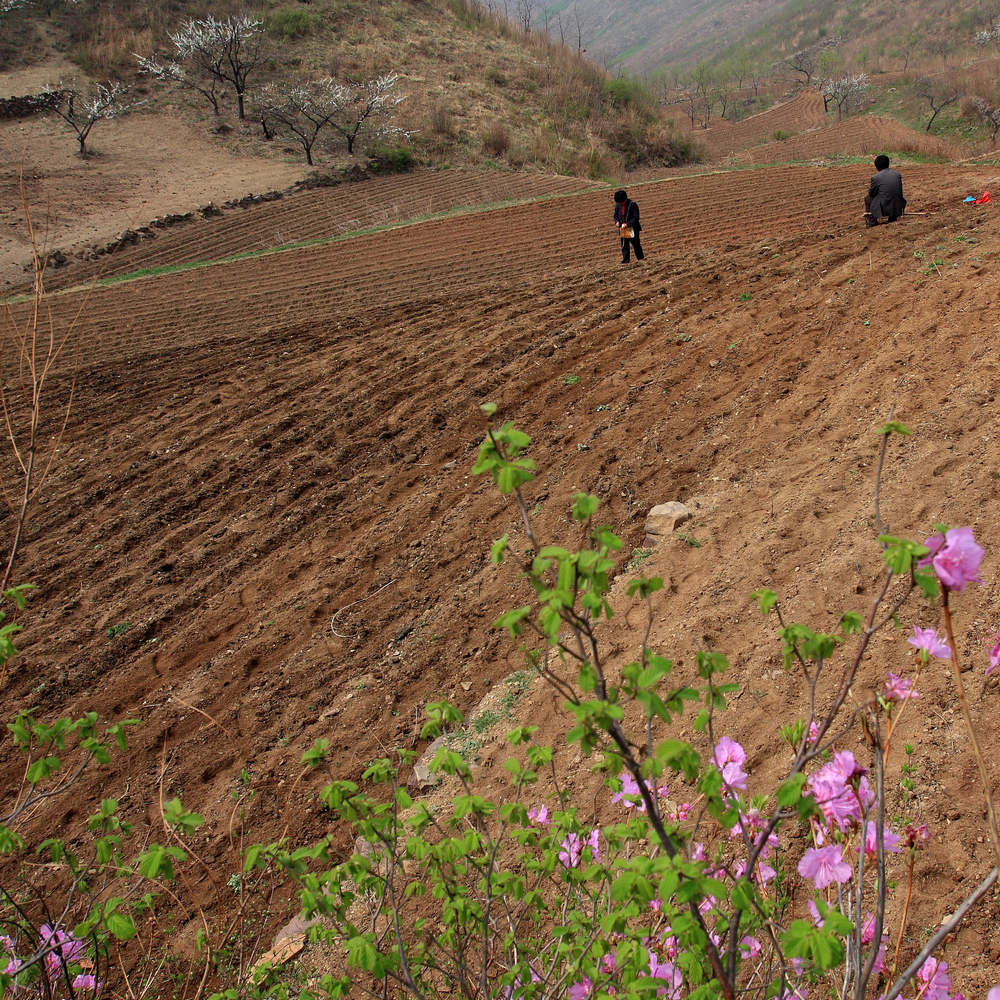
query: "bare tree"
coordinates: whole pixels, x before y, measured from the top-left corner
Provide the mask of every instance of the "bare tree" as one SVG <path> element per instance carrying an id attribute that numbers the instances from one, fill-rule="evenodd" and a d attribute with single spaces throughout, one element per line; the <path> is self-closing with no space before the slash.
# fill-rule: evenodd
<path id="1" fill-rule="evenodd" d="M 133 105 L 125 101 L 128 88 L 119 81 L 110 81 L 106 84 L 96 84 L 96 90 L 85 96 L 76 85 L 60 83 L 47 89 L 59 95 L 52 110 L 70 126 L 76 134 L 80 156 L 87 156 L 86 142 L 92 129 L 99 121 L 114 119 L 128 112 Z"/>
<path id="2" fill-rule="evenodd" d="M 533 0 L 517 0 L 516 6 L 517 20 L 523 31 L 527 34 L 531 29 L 534 10 Z"/>
<path id="3" fill-rule="evenodd" d="M 245 119 L 245 97 L 248 79 L 262 60 L 262 21 L 245 15 L 232 15 L 222 21 L 211 16 L 201 19 L 190 19 L 182 23 L 178 31 L 170 35 L 175 51 L 175 59 L 168 63 L 137 56 L 141 69 L 160 79 L 176 81 L 196 90 L 208 99 L 218 114 L 216 86 L 231 86 L 236 95 L 239 119 Z"/>
<path id="4" fill-rule="evenodd" d="M 334 118 L 341 114 L 351 98 L 351 91 L 329 77 L 309 84 L 294 85 L 283 83 L 268 84 L 258 95 L 257 102 L 260 106 L 262 123 L 266 133 L 280 134 L 284 132 L 293 136 L 302 146 L 308 164 L 313 165 L 312 150 L 321 132 L 332 125 Z"/>
<path id="5" fill-rule="evenodd" d="M 840 44 L 840 36 L 828 39 L 799 51 L 795 53 L 786 60 L 786 65 L 795 72 L 803 74 L 803 81 L 806 86 L 810 86 L 813 78 L 820 68 L 820 60 L 823 52 Z"/>
<path id="6" fill-rule="evenodd" d="M 576 33 L 577 52 L 581 54 L 586 51 L 582 43 L 583 35 L 583 25 L 578 4 L 574 4 L 574 18 Z"/>
<path id="7" fill-rule="evenodd" d="M 20 180 L 20 193 L 32 251 L 33 273 L 33 291 L 27 311 L 15 311 L 8 302 L 5 307 L 3 362 L 0 366 L 0 403 L 6 436 L 17 464 L 12 482 L 0 476 L 0 490 L 13 516 L 13 531 L 7 560 L 0 581 L 0 592 L 8 588 L 22 540 L 29 508 L 44 485 L 59 452 L 72 406 L 76 384 L 75 368 L 71 357 L 76 324 L 86 305 L 87 300 L 66 327 L 59 327 L 49 311 L 44 286 L 44 275 L 47 259 L 37 240 L 22 176 Z M 60 364 L 69 378 L 64 403 L 52 405 L 59 394 L 50 385 Z"/>
<path id="8" fill-rule="evenodd" d="M 917 95 L 929 103 L 931 113 L 924 130 L 930 134 L 933 124 L 939 113 L 947 107 L 957 103 L 961 96 L 961 91 L 953 85 L 941 80 L 929 78 L 923 78 L 918 81 L 916 88 Z"/>
<path id="9" fill-rule="evenodd" d="M 384 138 L 395 135 L 408 136 L 406 131 L 391 124 L 390 120 L 395 110 L 405 99 L 405 95 L 398 95 L 393 93 L 400 77 L 395 72 L 374 79 L 345 87 L 346 99 L 335 115 L 330 118 L 330 126 L 345 139 L 349 155 L 353 154 L 357 140 L 364 133 L 370 138 Z"/>

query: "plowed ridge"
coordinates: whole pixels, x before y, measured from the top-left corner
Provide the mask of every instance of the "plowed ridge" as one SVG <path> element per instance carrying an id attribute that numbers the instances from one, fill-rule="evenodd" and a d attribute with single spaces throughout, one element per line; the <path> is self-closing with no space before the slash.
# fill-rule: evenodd
<path id="1" fill-rule="evenodd" d="M 222 215 L 199 220 L 158 231 L 137 244 L 90 262 L 76 262 L 47 276 L 47 288 L 65 288 L 91 276 L 107 277 L 199 261 L 224 259 L 229 256 L 388 226 L 429 216 L 482 205 L 525 200 L 592 188 L 595 183 L 581 178 L 552 175 L 473 171 L 421 171 L 413 174 L 379 178 L 297 193 L 276 201 L 225 210 Z"/>

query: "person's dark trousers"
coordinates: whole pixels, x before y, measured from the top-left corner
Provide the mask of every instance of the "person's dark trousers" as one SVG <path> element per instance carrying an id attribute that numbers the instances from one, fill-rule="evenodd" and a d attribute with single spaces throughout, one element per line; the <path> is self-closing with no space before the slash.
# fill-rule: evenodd
<path id="1" fill-rule="evenodd" d="M 622 249 L 622 262 L 626 263 L 630 262 L 630 244 L 634 247 L 636 259 L 641 261 L 644 257 L 644 253 L 640 241 L 640 237 L 637 235 L 629 239 L 621 239 Z"/>

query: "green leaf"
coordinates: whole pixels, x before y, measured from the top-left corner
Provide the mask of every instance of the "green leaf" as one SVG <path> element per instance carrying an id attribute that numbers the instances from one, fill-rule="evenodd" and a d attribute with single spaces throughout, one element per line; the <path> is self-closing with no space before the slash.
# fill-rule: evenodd
<path id="1" fill-rule="evenodd" d="M 777 602 L 777 594 L 773 591 L 769 589 L 761 589 L 752 593 L 751 597 L 758 602 L 761 612 L 766 616 Z"/>
<path id="2" fill-rule="evenodd" d="M 117 940 L 124 941 L 130 940 L 137 932 L 134 924 L 130 917 L 117 911 L 106 916 L 104 923 L 106 928 Z"/>
<path id="3" fill-rule="evenodd" d="M 840 626 L 845 635 L 850 635 L 859 633 L 864 628 L 864 621 L 861 615 L 856 612 L 845 612 L 840 621 Z"/>
<path id="4" fill-rule="evenodd" d="M 509 543 L 509 533 L 506 533 L 494 542 L 491 549 L 491 561 L 493 565 L 498 565 L 502 563 Z"/>
<path id="5" fill-rule="evenodd" d="M 480 405 L 480 410 L 488 417 L 493 417 L 496 413 L 498 408 L 496 403 L 488 402 Z"/>
<path id="6" fill-rule="evenodd" d="M 302 755 L 301 764 L 313 767 L 319 766 L 324 761 L 329 749 L 329 739 L 325 738 L 317 738 L 311 749 L 307 751 Z"/>
<path id="7" fill-rule="evenodd" d="M 26 779 L 30 784 L 35 785 L 49 777 L 58 771 L 61 765 L 60 759 L 54 757 L 46 757 L 40 759 L 32 764 L 28 769 L 26 775 Z"/>
<path id="8" fill-rule="evenodd" d="M 600 501 L 598 497 L 580 492 L 574 495 L 572 510 L 572 515 L 574 519 L 582 523 L 586 521 L 596 513 L 600 506 Z"/>
<path id="9" fill-rule="evenodd" d="M 878 434 L 886 436 L 895 433 L 906 436 L 912 435 L 912 431 L 904 424 L 900 421 L 893 420 L 888 422 L 878 429 Z"/>
<path id="10" fill-rule="evenodd" d="M 797 805 L 802 795 L 802 789 L 806 780 L 806 775 L 800 772 L 792 775 L 779 785 L 776 797 L 778 806 L 782 808 L 790 808 Z"/>

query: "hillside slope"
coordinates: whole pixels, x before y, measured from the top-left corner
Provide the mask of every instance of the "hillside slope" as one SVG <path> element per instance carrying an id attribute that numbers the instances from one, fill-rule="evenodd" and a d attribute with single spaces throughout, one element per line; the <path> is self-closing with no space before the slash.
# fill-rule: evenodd
<path id="1" fill-rule="evenodd" d="M 642 567 L 668 579 L 651 638 L 689 676 L 698 647 L 725 650 L 742 691 L 729 731 L 748 745 L 751 771 L 766 776 L 777 751 L 773 719 L 795 711 L 802 693 L 782 669 L 772 626 L 749 608 L 748 593 L 764 584 L 781 591 L 791 617 L 830 629 L 846 608 L 864 609 L 873 583 L 872 479 L 878 427 L 892 408 L 916 433 L 894 445 L 884 479 L 883 515 L 897 532 L 921 538 L 935 520 L 972 525 L 988 553 L 983 588 L 969 589 L 958 612 L 979 719 L 995 715 L 999 680 L 982 681 L 983 643 L 1000 622 L 1000 494 L 996 470 L 1000 223 L 993 207 L 963 208 L 960 198 L 996 181 L 989 168 L 917 167 L 906 170 L 912 217 L 866 233 L 857 201 L 870 172 L 864 167 L 779 169 L 654 181 L 633 189 L 643 208 L 647 262 L 621 269 L 610 223 L 610 188 L 477 213 L 93 291 L 80 324 L 75 397 L 61 452 L 27 535 L 19 576 L 39 584 L 24 620 L 23 655 L 3 690 L 8 712 L 36 703 L 44 715 L 86 708 L 144 719 L 131 752 L 99 794 L 116 796 L 140 832 L 157 828 L 158 783 L 209 819 L 200 849 L 221 868 L 235 863 L 227 828 L 243 768 L 257 793 L 248 821 L 256 838 L 274 837 L 288 820 L 296 842 L 330 832 L 307 780 L 293 786 L 301 753 L 319 736 L 332 741 L 335 775 L 356 779 L 367 760 L 397 742 L 419 746 L 415 718 L 427 699 L 446 695 L 467 710 L 523 660 L 490 626 L 500 611 L 524 601 L 517 573 L 489 566 L 489 542 L 518 523 L 515 510 L 469 472 L 484 430 L 477 404 L 490 399 L 530 434 L 540 474 L 528 493 L 543 534 L 572 544 L 566 509 L 573 490 L 597 492 L 628 553 L 642 547 L 644 517 L 654 503 L 677 498 L 693 506 L 692 545 L 673 538 Z M 922 701 L 899 734 L 919 746 L 918 815 L 950 836 L 921 855 L 908 948 L 989 867 L 974 776 L 967 764 L 946 674 L 922 679 Z M 997 981 L 981 945 L 993 919 L 984 909 L 947 952 L 959 985 L 975 996 Z M 903 642 L 885 637 L 863 683 L 907 661 Z M 527 706 L 552 741 L 564 723 L 540 691 Z M 51 299 L 57 327 L 74 315 L 86 293 L 69 291 Z M 621 614 L 606 636 L 627 657 L 637 623 Z M 67 824 L 85 815 L 83 805 L 62 806 L 47 819 Z M 221 906 L 205 884 L 196 899 L 214 920 Z M 191 947 L 198 926 L 179 924 L 174 944 Z M 985 729 L 987 759 L 1000 749 L 996 731 Z M 275 899 L 272 927 L 295 910 Z M 65 398 L 70 371 L 63 370 L 51 398 Z M 592 779 L 577 769 L 570 786 L 585 790 Z M 774 199 L 789 189 L 810 192 L 810 199 Z M 3 782 L 15 780 L 7 755 L 0 759 Z M 319 211 L 315 197 L 302 199 L 303 214 Z"/>
<path id="2" fill-rule="evenodd" d="M 927 0 L 918 4 L 863 0 L 673 0 L 669 3 L 651 5 L 640 0 L 622 0 L 612 5 L 595 0 L 575 0 L 573 15 L 565 15 L 567 27 L 555 24 L 560 30 L 575 31 L 578 17 L 589 52 L 598 59 L 634 72 L 648 72 L 678 64 L 690 66 L 702 60 L 740 56 L 765 67 L 811 45 L 836 36 L 843 39 L 843 53 L 849 63 L 869 70 L 901 68 L 909 55 L 910 66 L 974 51 L 973 33 L 988 23 L 988 12 L 978 0 Z"/>

